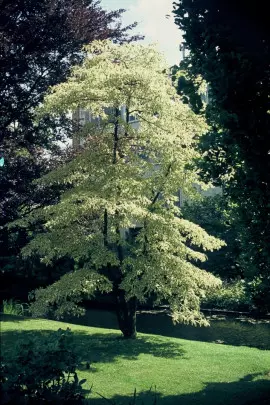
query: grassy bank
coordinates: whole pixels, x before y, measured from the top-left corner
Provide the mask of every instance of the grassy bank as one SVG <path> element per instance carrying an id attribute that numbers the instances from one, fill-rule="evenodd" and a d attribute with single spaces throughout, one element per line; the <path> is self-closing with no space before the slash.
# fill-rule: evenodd
<path id="1" fill-rule="evenodd" d="M 91 397 L 94 404 L 106 404 L 105 400 L 100 397 L 97 393 L 101 394 L 107 398 L 116 400 L 117 404 L 127 404 L 135 388 L 146 404 L 153 404 L 153 397 L 147 393 L 150 387 L 156 387 L 158 404 L 169 405 L 173 404 L 188 405 L 201 404 L 225 405 L 267 404 L 267 394 L 270 398 L 270 351 L 261 350 L 252 348 L 201 342 L 143 334 L 139 334 L 138 339 L 130 341 L 122 339 L 118 330 L 113 330 L 89 327 L 39 319 L 30 319 L 3 315 L 1 333 L 2 356 L 12 352 L 15 343 L 20 339 L 24 339 L 28 336 L 37 336 L 41 338 L 60 327 L 64 329 L 70 327 L 74 334 L 77 347 L 82 357 L 83 363 L 79 371 L 79 378 L 88 379 L 83 388 L 89 389 L 93 384 Z M 86 362 L 90 362 L 90 370 L 85 367 Z"/>

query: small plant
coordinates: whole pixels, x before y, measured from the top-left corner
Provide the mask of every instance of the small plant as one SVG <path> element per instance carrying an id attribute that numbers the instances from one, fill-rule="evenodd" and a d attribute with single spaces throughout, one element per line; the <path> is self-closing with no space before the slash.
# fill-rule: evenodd
<path id="1" fill-rule="evenodd" d="M 3 313 L 6 314 L 10 315 L 23 316 L 25 311 L 24 308 L 23 304 L 15 300 L 11 299 L 9 300 L 4 300 L 3 303 Z"/>
<path id="2" fill-rule="evenodd" d="M 70 329 L 64 330 L 60 329 L 52 333 L 45 339 L 32 338 L 17 345 L 15 353 L 13 356 L 5 361 L 1 361 L 1 367 L 0 382 L 2 386 L 3 398 L 1 403 L 6 405 L 17 404 L 31 405 L 44 404 L 81 404 L 84 398 L 83 394 L 82 385 L 86 380 L 79 381 L 76 371 L 79 363 L 79 358 L 74 346 L 72 335 Z"/>

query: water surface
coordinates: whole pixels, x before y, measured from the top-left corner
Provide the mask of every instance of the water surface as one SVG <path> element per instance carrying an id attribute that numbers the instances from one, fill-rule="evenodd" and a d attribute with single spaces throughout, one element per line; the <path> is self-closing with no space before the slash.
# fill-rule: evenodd
<path id="1" fill-rule="evenodd" d="M 164 313 L 158 313 L 154 311 L 139 311 L 137 315 L 137 328 L 138 332 L 161 335 L 166 336 L 198 341 L 213 342 L 220 344 L 226 344 L 240 346 L 247 346 L 270 350 L 270 320 L 257 320 L 246 317 L 214 316 L 209 317 L 211 323 L 211 327 L 196 327 L 178 324 L 174 325 L 170 317 Z M 88 309 L 83 317 L 79 318 L 68 318 L 67 321 L 88 326 L 98 327 L 114 329 L 118 329 L 117 319 L 115 313 L 107 310 Z"/>

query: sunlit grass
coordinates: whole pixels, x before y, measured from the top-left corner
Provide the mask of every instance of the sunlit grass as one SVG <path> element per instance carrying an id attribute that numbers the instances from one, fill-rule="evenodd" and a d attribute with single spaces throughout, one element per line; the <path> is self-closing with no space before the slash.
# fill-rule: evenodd
<path id="1" fill-rule="evenodd" d="M 76 345 L 83 359 L 83 364 L 79 371 L 79 378 L 88 379 L 83 388 L 88 389 L 92 386 L 91 403 L 102 404 L 107 402 L 98 395 L 98 393 L 109 399 L 114 399 L 117 404 L 128 404 L 135 387 L 139 395 L 139 402 L 143 398 L 145 405 L 153 403 L 153 397 L 149 395 L 144 396 L 145 392 L 156 387 L 158 404 L 205 405 L 230 404 L 267 404 L 267 392 L 270 392 L 270 352 L 248 347 L 240 347 L 150 335 L 140 333 L 137 340 L 126 340 L 121 338 L 120 334 L 117 330 L 96 328 L 39 319 L 32 319 L 4 316 L 2 324 L 2 354 L 12 353 L 15 344 L 20 338 L 24 339 L 28 336 L 43 336 L 60 327 L 64 329 L 70 327 L 74 334 Z M 87 363 L 91 364 L 89 369 L 85 368 Z"/>

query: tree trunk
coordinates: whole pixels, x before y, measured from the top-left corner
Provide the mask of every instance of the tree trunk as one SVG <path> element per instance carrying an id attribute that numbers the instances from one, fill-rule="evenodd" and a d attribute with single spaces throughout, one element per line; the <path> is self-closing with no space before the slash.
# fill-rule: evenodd
<path id="1" fill-rule="evenodd" d="M 134 339 L 136 338 L 136 315 L 137 299 L 134 297 L 128 301 L 125 298 L 125 293 L 123 290 L 117 289 L 116 294 L 116 298 L 117 308 L 116 308 L 119 327 L 125 338 L 129 338 Z"/>
<path id="2" fill-rule="evenodd" d="M 134 297 L 127 301 L 125 297 L 125 292 L 118 287 L 121 282 L 122 276 L 120 268 L 117 269 L 115 269 L 114 280 L 115 278 L 114 287 L 114 292 L 116 300 L 116 309 L 119 327 L 119 328 L 123 334 L 124 338 L 136 339 L 136 313 L 137 299 Z M 118 159 L 118 155 L 121 156 L 121 150 L 119 150 L 119 122 L 120 112 L 119 108 L 115 108 L 114 138 L 113 153 L 113 164 L 117 165 Z M 120 267 L 124 256 L 123 249 L 120 243 L 117 243 L 117 250 L 118 258 L 120 263 Z M 119 220 L 116 227 L 116 232 L 119 238 L 119 242 L 121 238 Z M 122 193 L 118 185 L 117 192 L 117 198 Z M 119 213 L 117 208 L 115 212 L 115 217 L 118 219 Z M 108 226 L 104 216 L 104 228 Z M 106 232 L 104 232 L 104 237 L 106 240 Z"/>

